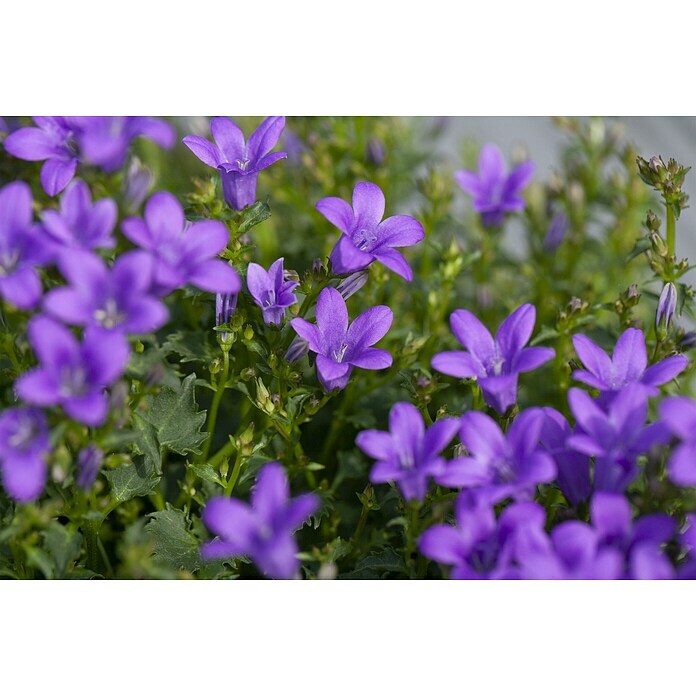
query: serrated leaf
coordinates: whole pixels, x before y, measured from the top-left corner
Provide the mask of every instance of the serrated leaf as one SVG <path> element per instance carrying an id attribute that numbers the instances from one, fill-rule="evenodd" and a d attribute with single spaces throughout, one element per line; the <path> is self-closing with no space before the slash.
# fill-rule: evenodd
<path id="1" fill-rule="evenodd" d="M 144 530 L 151 535 L 153 542 L 153 554 L 158 561 L 164 562 L 176 570 L 183 569 L 193 573 L 201 564 L 201 559 L 199 551 L 200 541 L 191 530 L 185 512 L 174 508 L 169 503 L 164 510 L 149 514 L 150 520 Z"/>
<path id="2" fill-rule="evenodd" d="M 165 386 L 156 396 L 148 398 L 148 410 L 140 417 L 154 428 L 156 438 L 159 444 L 160 452 L 165 447 L 172 451 L 182 455 L 189 453 L 200 454 L 200 446 L 207 438 L 209 434 L 200 431 L 206 420 L 206 411 L 197 411 L 197 404 L 195 398 L 195 388 L 196 376 L 194 372 L 185 378 L 176 390 Z"/>
<path id="3" fill-rule="evenodd" d="M 208 463 L 207 462 L 202 464 L 190 463 L 188 466 L 197 476 L 203 480 L 214 483 L 223 487 L 225 486 L 225 482 L 222 481 L 219 471 Z"/>
<path id="4" fill-rule="evenodd" d="M 54 521 L 42 532 L 44 539 L 44 550 L 49 554 L 53 561 L 55 577 L 62 577 L 66 575 L 68 567 L 70 563 L 79 559 L 81 553 L 82 543 L 82 536 L 79 531 Z"/>
<path id="5" fill-rule="evenodd" d="M 169 335 L 161 348 L 168 353 L 174 353 L 180 356 L 181 363 L 190 362 L 210 363 L 215 356 L 207 341 L 205 332 L 199 331 L 178 331 Z"/>
<path id="6" fill-rule="evenodd" d="M 406 572 L 406 568 L 402 557 L 395 552 L 392 548 L 386 547 L 381 551 L 371 555 L 358 561 L 355 567 L 356 571 L 371 569 L 372 570 L 380 570 L 392 572 Z"/>
<path id="7" fill-rule="evenodd" d="M 104 473 L 112 489 L 112 505 L 117 505 L 136 497 L 140 497 L 152 494 L 160 478 L 154 469 L 148 466 L 148 459 L 144 457 L 137 461 L 126 464 Z"/>
<path id="8" fill-rule="evenodd" d="M 242 218 L 239 224 L 238 229 L 240 234 L 243 234 L 255 226 L 268 219 L 271 215 L 271 210 L 267 203 L 261 201 L 257 201 L 251 206 L 245 209 L 242 214 Z"/>

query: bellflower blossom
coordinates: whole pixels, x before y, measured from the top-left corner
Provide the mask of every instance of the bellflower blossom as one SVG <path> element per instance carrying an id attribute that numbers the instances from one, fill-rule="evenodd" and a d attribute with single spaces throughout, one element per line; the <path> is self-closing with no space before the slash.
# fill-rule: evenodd
<path id="1" fill-rule="evenodd" d="M 75 251 L 62 257 L 58 263 L 60 271 L 69 282 L 68 286 L 55 288 L 46 295 L 44 302 L 45 311 L 65 323 L 86 326 L 98 326 L 108 330 L 118 331 L 128 334 L 141 334 L 153 332 L 162 327 L 168 319 L 168 310 L 161 301 L 148 295 L 154 261 L 146 252 L 136 251 L 128 252 L 117 257 L 111 270 L 98 256 L 88 252 Z"/>
<path id="2" fill-rule="evenodd" d="M 53 255 L 51 248 L 40 235 L 40 229 L 33 221 L 31 189 L 26 183 L 17 181 L 0 188 L 0 296 L 9 303 L 21 309 L 30 309 L 36 306 L 41 298 L 42 290 L 41 280 L 36 269 L 50 262 Z"/>
<path id="3" fill-rule="evenodd" d="M 99 426 L 105 422 L 108 411 L 108 401 L 104 390 L 118 379 L 124 370 L 130 354 L 130 347 L 122 335 L 93 327 L 88 328 L 81 343 L 75 337 L 70 330 L 46 316 L 36 316 L 29 322 L 28 329 L 29 340 L 40 361 L 40 365 L 23 374 L 16 383 L 16 390 L 19 396 L 30 404 L 43 407 L 61 405 L 70 418 L 89 426 Z"/>
<path id="4" fill-rule="evenodd" d="M 58 246 L 58 251 L 78 249 L 90 250 L 98 248 L 113 248 L 116 242 L 112 234 L 118 218 L 118 211 L 115 201 L 109 198 L 101 199 L 93 203 L 88 185 L 83 181 L 76 179 L 66 189 L 61 196 L 59 210 L 45 209 L 41 216 L 44 228 L 50 237 Z"/>
<path id="5" fill-rule="evenodd" d="M 283 261 L 282 257 L 273 262 L 267 271 L 255 263 L 249 263 L 247 273 L 247 285 L 255 303 L 262 309 L 263 319 L 266 324 L 280 326 L 285 313 L 286 309 L 298 301 L 293 291 L 300 283 L 295 281 L 284 281 Z"/>
<path id="6" fill-rule="evenodd" d="M 172 125 L 160 119 L 147 116 L 95 116 L 90 117 L 70 117 L 70 122 L 76 130 L 76 136 L 82 157 L 86 162 L 99 167 L 107 172 L 114 172 L 124 165 L 127 153 L 132 141 L 139 137 L 148 139 L 165 149 L 169 149 L 175 144 L 176 132 Z"/>
<path id="7" fill-rule="evenodd" d="M 28 502 L 36 499 L 43 489 L 46 479 L 46 459 L 50 451 L 48 426 L 44 414 L 38 408 L 19 407 L 7 409 L 0 414 L 0 467 L 4 487 L 11 497 L 20 502 Z"/>
<path id="8" fill-rule="evenodd" d="M 211 120 L 210 128 L 215 144 L 197 135 L 189 135 L 183 138 L 183 142 L 201 161 L 219 171 L 225 200 L 232 209 L 241 210 L 255 202 L 258 173 L 277 161 L 287 157 L 287 152 L 271 152 L 279 140 L 285 125 L 285 117 L 268 117 L 259 125 L 246 142 L 242 131 L 233 121 L 225 117 L 216 117 Z"/>
<path id="9" fill-rule="evenodd" d="M 517 579 L 521 576 L 518 567 L 520 559 L 536 547 L 545 548 L 548 543 L 544 532 L 545 512 L 538 504 L 526 501 L 512 504 L 503 511 L 498 521 L 489 502 L 468 490 L 460 494 L 455 503 L 455 526 L 444 524 L 435 525 L 426 530 L 419 540 L 419 551 L 429 559 L 452 566 L 451 579 Z"/>
<path id="10" fill-rule="evenodd" d="M 554 460 L 557 470 L 556 482 L 566 498 L 572 505 L 576 506 L 580 503 L 589 499 L 592 490 L 590 470 L 590 457 L 569 447 L 568 439 L 573 435 L 573 431 L 564 416 L 555 409 L 545 406 L 542 410 L 545 416 L 540 435 L 540 441 L 542 445 Z"/>
<path id="11" fill-rule="evenodd" d="M 507 213 L 524 211 L 525 202 L 521 194 L 522 190 L 529 184 L 534 173 L 535 165 L 529 161 L 521 164 L 508 173 L 502 154 L 496 145 L 488 144 L 481 149 L 478 165 L 478 172 L 463 170 L 455 172 L 455 179 L 461 188 L 473 197 L 473 209 L 480 214 L 485 227 L 495 227 L 501 225 Z"/>
<path id="12" fill-rule="evenodd" d="M 406 500 L 421 500 L 426 496 L 429 479 L 445 471 L 445 461 L 439 454 L 449 444 L 459 428 L 459 418 L 443 418 L 434 423 L 426 430 L 422 416 L 416 407 L 409 403 L 397 403 L 392 408 L 389 415 L 389 431 L 367 430 L 359 433 L 356 439 L 357 446 L 370 457 L 378 460 L 371 470 L 370 481 L 374 483 L 396 482 Z"/>
<path id="13" fill-rule="evenodd" d="M 517 401 L 518 375 L 535 369 L 554 357 L 555 351 L 550 348 L 535 347 L 525 348 L 533 332 L 537 312 L 532 304 L 523 304 L 502 322 L 494 339 L 484 325 L 470 312 L 463 309 L 455 310 L 450 317 L 451 328 L 455 336 L 468 351 L 452 351 L 439 353 L 434 356 L 431 363 L 434 369 L 445 374 L 461 378 L 477 378 L 487 404 L 502 414 Z"/>
<path id="14" fill-rule="evenodd" d="M 679 538 L 680 544 L 686 552 L 686 557 L 678 570 L 678 575 L 679 579 L 696 580 L 696 514 L 686 514 L 686 526 L 681 532 Z"/>
<path id="15" fill-rule="evenodd" d="M 664 444 L 669 438 L 666 425 L 660 422 L 644 426 L 648 414 L 647 395 L 640 384 L 632 384 L 620 391 L 604 410 L 601 405 L 581 389 L 573 388 L 569 390 L 568 401 L 578 426 L 574 434 L 567 439 L 567 446 L 595 459 L 594 472 L 594 490 L 623 491 L 634 478 L 637 472 L 636 458 L 658 444 Z"/>
<path id="16" fill-rule="evenodd" d="M 680 442 L 671 453 L 667 467 L 669 478 L 679 486 L 696 486 L 696 404 L 692 399 L 685 397 L 670 397 L 662 402 L 659 407 L 660 416 L 664 425 Z"/>
<path id="17" fill-rule="evenodd" d="M 559 524 L 551 533 L 553 547 L 546 549 L 540 546 L 533 548 L 522 559 L 524 577 L 530 579 L 671 579 L 676 575 L 671 563 L 661 548 L 675 533 L 674 521 L 664 514 L 647 515 L 633 522 L 629 503 L 622 494 L 599 492 L 593 496 L 590 508 L 591 524 L 573 520 Z"/>
<path id="18" fill-rule="evenodd" d="M 229 243 L 229 234 L 224 224 L 218 221 L 208 220 L 190 224 L 185 221 L 183 208 L 176 198 L 168 192 L 157 192 L 145 204 L 144 219 L 132 217 L 123 221 L 122 229 L 126 237 L 153 256 L 154 262 L 152 291 L 159 295 L 164 295 L 189 283 L 205 291 L 234 294 L 241 290 L 241 279 L 235 270 L 224 261 L 216 257 Z"/>
<path id="19" fill-rule="evenodd" d="M 300 565 L 296 556 L 298 549 L 293 534 L 319 506 L 319 498 L 310 492 L 291 499 L 287 477 L 282 466 L 276 462 L 268 462 L 260 471 L 251 495 L 250 506 L 236 499 L 221 497 L 211 499 L 203 510 L 202 517 L 205 524 L 219 539 L 208 542 L 201 547 L 201 555 L 206 559 L 248 556 L 263 574 L 275 579 L 292 579 L 297 577 Z"/>
<path id="20" fill-rule="evenodd" d="M 318 298 L 316 308 L 316 325 L 301 318 L 295 318 L 290 323 L 295 331 L 309 343 L 309 349 L 317 354 L 316 364 L 319 379 L 326 392 L 345 388 L 354 366 L 366 369 L 385 369 L 392 365 L 392 357 L 388 351 L 371 347 L 387 333 L 393 321 L 393 312 L 389 307 L 383 306 L 372 307 L 361 314 L 349 325 L 348 313 L 345 301 L 335 288 L 324 288 Z"/>
<path id="21" fill-rule="evenodd" d="M 602 392 L 603 401 L 611 400 L 617 392 L 627 385 L 636 383 L 641 385 L 650 397 L 659 394 L 657 387 L 670 381 L 683 371 L 688 364 L 687 358 L 681 355 L 671 356 L 649 367 L 644 334 L 640 329 L 628 328 L 618 339 L 611 358 L 603 350 L 587 337 L 581 334 L 574 335 L 572 339 L 575 350 L 586 369 L 573 372 L 573 378 Z"/>
<path id="22" fill-rule="evenodd" d="M 466 412 L 461 418 L 460 439 L 469 454 L 450 461 L 443 472 L 435 477 L 438 484 L 449 487 L 480 488 L 482 497 L 492 502 L 498 502 L 508 497 L 519 498 L 530 497 L 538 484 L 551 482 L 556 474 L 556 467 L 551 456 L 539 446 L 539 440 L 545 417 L 541 409 L 535 408 L 520 412 L 505 435 L 495 421 L 486 414 L 475 411 Z"/>
<path id="23" fill-rule="evenodd" d="M 569 220 L 567 214 L 561 210 L 556 212 L 553 216 L 542 244 L 543 249 L 549 253 L 555 251 L 562 243 L 566 236 L 569 224 Z"/>
<path id="24" fill-rule="evenodd" d="M 73 178 L 78 163 L 84 160 L 109 172 L 114 171 L 123 165 L 130 142 L 138 136 L 143 136 L 164 147 L 172 147 L 175 133 L 169 124 L 151 117 L 33 117 L 35 127 L 21 128 L 11 134 L 4 142 L 5 149 L 16 158 L 32 161 L 44 161 L 40 176 L 42 186 L 48 195 L 53 196 L 61 192 Z"/>
<path id="25" fill-rule="evenodd" d="M 359 182 L 353 190 L 352 206 L 340 198 L 332 197 L 322 199 L 315 205 L 318 211 L 343 233 L 331 253 L 330 258 L 333 274 L 354 273 L 364 269 L 376 260 L 408 281 L 412 281 L 413 273 L 404 256 L 393 247 L 414 246 L 424 238 L 424 231 L 420 222 L 408 215 L 397 215 L 382 219 L 385 211 L 385 198 L 381 189 L 375 183 Z"/>

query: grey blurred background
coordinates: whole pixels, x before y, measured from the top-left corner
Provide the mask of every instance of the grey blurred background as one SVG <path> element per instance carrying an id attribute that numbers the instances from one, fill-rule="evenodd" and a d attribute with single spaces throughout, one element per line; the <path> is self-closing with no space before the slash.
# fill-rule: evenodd
<path id="1" fill-rule="evenodd" d="M 567 137 L 555 126 L 550 118 L 540 117 L 451 117 L 446 120 L 438 146 L 441 156 L 450 161 L 453 167 L 461 167 L 461 144 L 463 139 L 474 139 L 482 143 L 495 142 L 507 156 L 518 146 L 524 146 L 538 166 L 536 177 L 546 179 L 558 161 L 561 149 Z M 659 154 L 666 160 L 671 156 L 682 164 L 694 166 L 694 170 L 687 174 L 684 189 L 691 197 L 691 207 L 684 211 L 677 224 L 677 254 L 696 262 L 696 117 L 621 117 L 608 119 L 623 124 L 626 138 L 633 142 L 640 154 L 647 158 Z M 696 276 L 693 271 L 686 276 L 693 283 Z"/>

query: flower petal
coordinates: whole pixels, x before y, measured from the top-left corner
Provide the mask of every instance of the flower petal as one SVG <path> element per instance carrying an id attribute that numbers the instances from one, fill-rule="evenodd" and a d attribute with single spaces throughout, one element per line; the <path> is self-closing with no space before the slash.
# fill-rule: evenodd
<path id="1" fill-rule="evenodd" d="M 41 169 L 40 176 L 40 180 L 43 188 L 49 196 L 54 196 L 62 191 L 73 178 L 77 165 L 77 159 L 73 158 L 71 159 L 49 159 L 45 161 Z"/>
<path id="2" fill-rule="evenodd" d="M 322 290 L 318 298 L 316 308 L 316 322 L 322 337 L 322 345 L 331 350 L 338 350 L 345 339 L 348 329 L 348 314 L 346 304 L 339 292 L 333 288 L 327 287 Z"/>
<path id="3" fill-rule="evenodd" d="M 374 257 L 382 264 L 402 277 L 407 281 L 411 282 L 413 278 L 413 272 L 403 255 L 395 249 L 388 247 L 383 247 L 376 249 L 373 253 Z"/>
<path id="4" fill-rule="evenodd" d="M 315 208 L 332 224 L 345 234 L 349 235 L 353 225 L 354 217 L 352 207 L 345 201 L 337 197 L 327 197 L 318 201 Z"/>
<path id="5" fill-rule="evenodd" d="M 493 338 L 490 333 L 482 323 L 469 310 L 459 309 L 454 311 L 450 317 L 450 322 L 453 333 L 457 339 L 480 363 L 485 365 L 492 357 L 495 350 Z"/>
<path id="6" fill-rule="evenodd" d="M 467 378 L 484 377 L 486 374 L 485 369 L 477 359 L 470 353 L 463 351 L 447 351 L 434 355 L 431 362 L 432 368 L 444 374 L 460 378 Z"/>
<path id="7" fill-rule="evenodd" d="M 617 380 L 619 384 L 637 381 L 641 378 L 647 365 L 647 353 L 644 335 L 641 330 L 629 327 L 619 338 L 613 351 L 612 360 Z"/>
<path id="8" fill-rule="evenodd" d="M 352 205 L 356 221 L 356 228 L 361 229 L 374 230 L 380 222 L 384 214 L 385 206 L 385 200 L 384 195 L 380 187 L 373 183 L 367 182 L 359 182 L 354 188 L 352 200 Z"/>
<path id="9" fill-rule="evenodd" d="M 226 117 L 216 117 L 211 120 L 210 128 L 212 135 L 219 149 L 224 156 L 220 158 L 218 165 L 223 162 L 233 163 L 237 160 L 241 160 L 245 159 L 245 142 L 243 133 L 239 127 L 230 119 Z"/>
<path id="10" fill-rule="evenodd" d="M 411 216 L 403 215 L 396 215 L 383 220 L 378 226 L 376 232 L 380 245 L 385 245 L 391 247 L 398 247 L 411 246 L 416 244 L 423 240 L 425 235 L 423 227 L 420 222 Z"/>
<path id="11" fill-rule="evenodd" d="M 319 353 L 323 350 L 321 334 L 320 333 L 317 326 L 301 318 L 295 318 L 290 321 L 290 324 L 299 336 L 304 339 L 309 343 L 309 349 L 315 353 Z"/>
<path id="12" fill-rule="evenodd" d="M 214 144 L 202 137 L 195 135 L 187 135 L 182 141 L 193 153 L 197 158 L 207 165 L 211 167 L 217 168 L 220 164 L 222 160 L 222 156 L 219 148 Z"/>
<path id="13" fill-rule="evenodd" d="M 249 154 L 253 160 L 259 160 L 273 149 L 277 143 L 285 126 L 285 117 L 281 116 L 275 116 L 265 118 L 249 137 L 248 142 L 248 150 Z"/>
<path id="14" fill-rule="evenodd" d="M 685 370 L 689 362 L 685 356 L 681 355 L 673 355 L 647 368 L 644 373 L 641 381 L 645 384 L 652 386 L 660 386 L 672 380 L 684 370 Z"/>
<path id="15" fill-rule="evenodd" d="M 210 259 L 199 264 L 195 270 L 189 277 L 189 282 L 199 288 L 210 292 L 235 294 L 241 290 L 241 280 L 236 270 L 225 261 L 218 259 Z"/>
<path id="16" fill-rule="evenodd" d="M 340 274 L 353 273 L 362 270 L 371 264 L 375 258 L 373 255 L 359 249 L 355 246 L 352 240 L 347 234 L 342 234 L 330 255 L 331 267 L 333 274 Z"/>
<path id="17" fill-rule="evenodd" d="M 507 317 L 500 326 L 497 332 L 495 342 L 499 347 L 504 357 L 508 360 L 513 360 L 515 356 L 519 353 L 528 342 L 531 337 L 533 331 L 536 318 L 536 310 L 534 306 L 530 304 L 523 304 Z"/>
<path id="18" fill-rule="evenodd" d="M 362 313 L 351 323 L 346 335 L 346 339 L 351 348 L 351 352 L 358 355 L 366 348 L 375 344 L 387 334 L 393 322 L 393 312 L 388 306 L 380 305 L 371 308 Z"/>
<path id="19" fill-rule="evenodd" d="M 349 361 L 351 365 L 361 368 L 374 370 L 385 369 L 391 367 L 393 359 L 390 353 L 385 350 L 373 348 L 365 348 L 359 355 L 352 357 Z"/>

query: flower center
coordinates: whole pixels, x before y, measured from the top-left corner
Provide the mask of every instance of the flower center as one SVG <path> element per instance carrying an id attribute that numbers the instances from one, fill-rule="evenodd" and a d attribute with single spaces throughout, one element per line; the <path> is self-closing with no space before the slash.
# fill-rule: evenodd
<path id="1" fill-rule="evenodd" d="M 241 171 L 246 171 L 250 162 L 251 161 L 247 158 L 243 159 L 238 159 L 236 160 L 236 164 Z"/>
<path id="2" fill-rule="evenodd" d="M 113 298 L 109 298 L 105 303 L 103 308 L 97 309 L 94 313 L 94 317 L 104 328 L 111 329 L 123 322 L 125 316 L 119 310 L 118 304 Z"/>
<path id="3" fill-rule="evenodd" d="M 13 272 L 19 260 L 19 250 L 15 248 L 16 249 L 9 249 L 3 250 L 0 254 L 0 277 L 7 276 Z"/>
<path id="4" fill-rule="evenodd" d="M 266 297 L 264 301 L 264 307 L 273 307 L 276 303 L 276 293 L 274 289 L 266 291 Z"/>
<path id="5" fill-rule="evenodd" d="M 61 370 L 61 375 L 60 384 L 61 382 L 60 392 L 63 397 L 67 397 L 84 396 L 87 391 L 87 374 L 85 369 L 81 367 L 67 366 Z"/>
<path id="6" fill-rule="evenodd" d="M 334 350 L 332 354 L 335 361 L 339 363 L 342 363 L 344 357 L 347 350 L 348 346 L 345 342 L 342 342 L 340 346 L 337 350 Z"/>
<path id="7" fill-rule="evenodd" d="M 38 432 L 34 422 L 29 418 L 23 418 L 18 424 L 16 432 L 10 437 L 8 441 L 11 447 L 15 449 L 28 449 Z"/>
<path id="8" fill-rule="evenodd" d="M 371 247 L 377 239 L 376 235 L 373 230 L 361 229 L 355 233 L 353 241 L 356 247 L 361 250 L 364 251 L 368 250 L 368 247 Z"/>
<path id="9" fill-rule="evenodd" d="M 503 460 L 500 460 L 495 463 L 496 477 L 499 483 L 508 483 L 516 479 L 516 473 L 510 461 L 506 459 Z"/>

